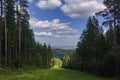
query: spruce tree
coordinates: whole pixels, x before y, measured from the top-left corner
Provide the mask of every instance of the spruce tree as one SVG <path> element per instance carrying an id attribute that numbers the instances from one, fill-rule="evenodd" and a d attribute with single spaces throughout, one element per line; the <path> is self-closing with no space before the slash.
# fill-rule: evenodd
<path id="1" fill-rule="evenodd" d="M 80 42 L 79 40 L 76 51 L 77 55 L 77 58 L 79 62 L 77 63 L 80 67 L 80 71 L 81 70 L 89 72 L 93 72 L 89 70 L 91 70 L 93 69 L 91 68 L 96 66 L 96 62 L 97 63 L 103 58 L 105 51 L 105 47 L 102 46 L 105 44 L 105 39 L 103 35 L 103 32 L 102 27 L 99 26 L 99 24 L 98 20 L 94 17 L 90 17 L 88 20 L 86 27 L 86 28 L 83 32 L 80 38 Z"/>

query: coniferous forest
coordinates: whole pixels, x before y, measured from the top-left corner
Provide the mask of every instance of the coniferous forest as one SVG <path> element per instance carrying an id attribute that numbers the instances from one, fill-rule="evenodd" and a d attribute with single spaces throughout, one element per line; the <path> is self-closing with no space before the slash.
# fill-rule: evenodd
<path id="1" fill-rule="evenodd" d="M 106 9 L 102 11 L 98 12 L 96 12 L 96 16 L 100 16 L 104 17 L 105 21 L 103 22 L 103 26 L 101 26 L 99 25 L 99 21 L 94 17 L 89 17 L 88 22 L 87 20 L 86 28 L 82 33 L 80 37 L 79 41 L 77 45 L 76 52 L 75 54 L 71 54 L 70 56 L 65 56 L 63 59 L 63 67 L 73 69 L 90 73 L 101 76 L 107 77 L 111 77 L 120 76 L 120 1 L 118 0 L 104 0 L 104 2 L 103 2 L 106 7 Z M 104 33 L 103 27 L 108 27 L 108 30 L 105 32 Z"/>
<path id="2" fill-rule="evenodd" d="M 30 67 L 34 66 L 48 68 L 46 67 L 50 67 L 50 62 L 52 57 L 51 46 L 46 44 L 42 45 L 37 42 L 35 42 L 33 31 L 34 30 L 30 29 L 29 20 L 30 18 L 28 12 L 28 4 L 27 0 L 0 0 L 0 6 L 1 6 L 0 10 L 1 14 L 0 21 L 0 66 L 4 68 L 10 67 L 11 68 L 20 68 L 18 69 L 25 67 Z"/>
<path id="3" fill-rule="evenodd" d="M 67 53 L 63 58 L 59 57 L 53 55 L 53 50 L 51 46 L 52 45 L 45 44 L 47 43 L 41 44 L 42 43 L 36 41 L 33 29 L 31 28 L 29 20 L 30 20 L 30 15 L 28 9 L 29 8 L 28 4 L 29 4 L 28 0 L 0 0 L 0 80 L 20 80 L 18 79 L 23 80 L 23 79 L 28 80 L 71 80 L 76 78 L 76 80 L 88 80 L 90 77 L 90 80 L 119 80 L 120 74 L 120 0 L 104 0 L 103 3 L 106 7 L 105 9 L 88 18 L 86 26 L 79 38 L 79 40 L 76 46 L 75 52 Z M 102 22 L 102 26 L 100 25 L 99 18 L 96 17 L 100 17 L 104 18 L 104 21 Z M 62 25 L 66 23 L 62 23 L 58 25 Z M 57 24 L 60 21 L 56 21 Z M 33 69 L 38 69 L 39 67 L 39 70 L 35 70 Z M 25 73 L 24 68 L 28 70 L 28 72 L 25 69 Z M 18 75 L 20 77 L 15 77 Z M 4 75 L 5 74 L 4 78 L 2 75 Z M 69 29 L 68 27 L 67 25 L 67 29 Z M 103 28 L 107 28 L 106 30 Z M 5 77 L 6 75 L 7 73 L 7 77 Z M 72 32 L 71 28 L 70 29 Z M 63 53 L 62 56 L 64 55 Z M 93 74 L 91 75 L 88 74 Z M 17 75 L 15 76 L 12 75 Z"/>

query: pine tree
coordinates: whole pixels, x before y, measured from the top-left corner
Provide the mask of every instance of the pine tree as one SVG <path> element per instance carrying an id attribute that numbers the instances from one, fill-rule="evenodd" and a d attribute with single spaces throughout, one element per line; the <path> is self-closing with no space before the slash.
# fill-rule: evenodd
<path id="1" fill-rule="evenodd" d="M 14 5 L 14 3 L 15 5 L 14 0 L 8 0 L 10 1 L 7 0 L 6 3 L 7 4 L 6 11 L 6 19 L 7 23 L 8 35 L 8 54 L 9 58 L 8 58 L 10 62 L 8 62 L 11 67 L 13 65 L 11 65 L 15 59 L 15 52 L 14 51 L 16 50 L 14 50 L 16 46 L 16 42 L 17 36 L 16 38 L 17 34 L 16 36 L 17 32 L 16 34 L 17 28 L 15 25 L 16 24 L 15 21 L 15 16 Z"/>
<path id="2" fill-rule="evenodd" d="M 114 29 L 114 49 L 116 56 L 116 73 L 118 77 L 120 75 L 119 62 L 119 57 L 118 57 L 120 54 L 118 52 L 118 46 L 119 46 L 117 42 L 118 42 L 117 39 L 118 41 L 117 32 L 117 27 L 119 27 L 120 26 L 119 21 L 120 23 L 120 14 L 119 16 L 120 12 L 120 1 L 118 0 L 104 0 L 104 2 L 103 2 L 106 7 L 107 8 L 102 11 L 97 13 L 97 15 L 99 15 L 103 16 L 106 20 L 106 21 L 110 23 L 111 22 L 112 22 Z"/>
<path id="3" fill-rule="evenodd" d="M 36 66 L 37 67 L 41 67 L 43 66 L 45 68 L 50 67 L 51 60 L 52 56 L 52 50 L 50 45 L 47 46 L 46 44 L 42 45 L 38 43 L 35 42 L 33 31 L 31 28 L 30 30 L 29 19 L 30 18 L 27 10 L 28 8 L 28 1 L 26 0 L 0 0 L 1 5 L 0 3 L 1 9 L 0 7 L 1 12 L 0 23 L 1 24 L 0 27 L 0 64 L 1 66 L 1 62 L 3 66 L 13 68 L 17 68 L 19 69 L 25 66 L 26 67 Z M 1 41 L 1 37 L 2 35 L 3 39 Z M 4 3 L 4 4 L 2 3 L 3 1 Z M 2 51 L 2 55 L 1 53 Z M 6 64 L 3 64 L 4 63 Z"/>

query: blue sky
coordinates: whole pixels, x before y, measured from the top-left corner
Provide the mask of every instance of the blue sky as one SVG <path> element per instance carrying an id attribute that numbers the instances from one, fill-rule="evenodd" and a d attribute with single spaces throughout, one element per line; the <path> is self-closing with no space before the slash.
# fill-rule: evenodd
<path id="1" fill-rule="evenodd" d="M 46 43 L 51 45 L 52 46 L 76 46 L 77 43 L 79 39 L 80 35 L 85 28 L 87 21 L 87 20 L 89 16 L 93 16 L 95 12 L 97 12 L 102 10 L 106 7 L 102 4 L 102 0 L 28 0 L 29 2 L 29 10 L 28 8 L 30 15 L 30 25 L 34 32 L 35 38 L 35 40 L 40 42 L 41 44 Z M 102 18 L 99 18 L 101 23 Z"/>

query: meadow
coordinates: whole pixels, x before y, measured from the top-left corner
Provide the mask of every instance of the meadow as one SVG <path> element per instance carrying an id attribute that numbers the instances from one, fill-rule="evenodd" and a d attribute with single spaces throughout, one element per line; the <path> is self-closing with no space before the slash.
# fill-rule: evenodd
<path id="1" fill-rule="evenodd" d="M 0 80 L 111 80 L 113 79 L 102 78 L 91 75 L 87 73 L 75 71 L 74 70 L 70 70 L 57 67 L 53 67 L 55 68 L 46 69 L 42 69 L 26 70 L 19 70 L 21 71 L 15 70 L 8 70 L 0 69 Z"/>

